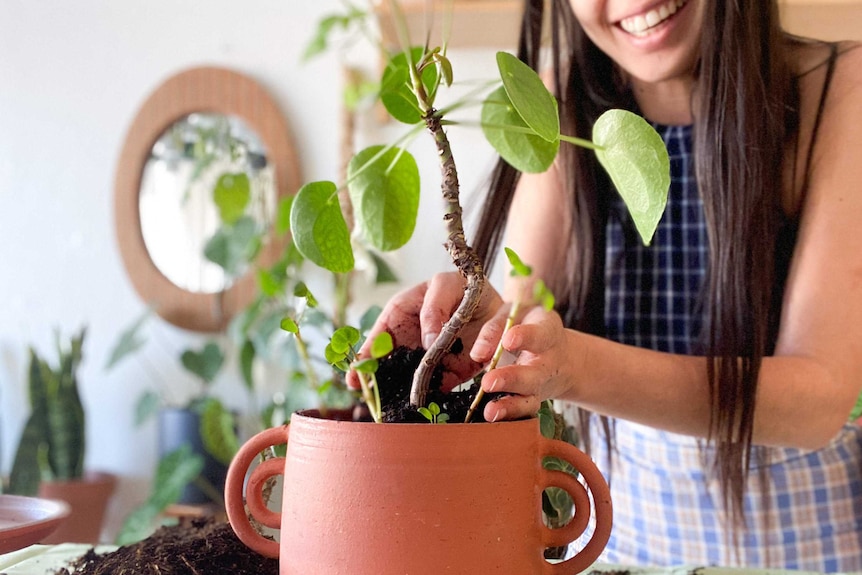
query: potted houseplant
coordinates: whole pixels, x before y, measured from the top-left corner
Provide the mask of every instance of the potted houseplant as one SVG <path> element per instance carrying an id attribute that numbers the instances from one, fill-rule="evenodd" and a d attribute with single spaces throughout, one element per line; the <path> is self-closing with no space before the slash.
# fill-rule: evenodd
<path id="1" fill-rule="evenodd" d="M 353 421 L 352 414 L 308 412 L 293 415 L 291 426 L 266 430 L 241 447 L 229 471 L 225 498 L 229 518 L 242 541 L 265 555 L 280 556 L 282 574 L 348 570 L 362 574 L 470 572 L 570 573 L 582 570 L 597 558 L 610 533 L 610 503 L 608 487 L 590 460 L 569 444 L 542 438 L 537 420 L 481 424 L 456 423 L 448 398 L 433 395 L 431 380 L 441 359 L 457 341 L 461 326 L 469 322 L 486 281 L 483 264 L 466 242 L 461 217 L 457 171 L 445 129 L 452 107 L 439 110 L 434 106 L 439 87 L 452 81 L 452 68 L 444 48 L 414 47 L 405 40 L 400 52 L 388 59 L 381 84 L 381 100 L 394 118 L 431 134 L 441 169 L 448 251 L 466 282 L 464 299 L 438 338 L 421 356 L 409 387 L 408 407 L 436 425 L 395 425 Z M 561 135 L 556 101 L 533 70 L 508 53 L 497 54 L 502 84 L 483 100 L 482 127 L 487 138 L 504 159 L 523 172 L 545 171 L 553 162 L 561 141 L 593 148 L 628 205 L 645 242 L 649 240 L 662 213 L 669 181 L 669 164 L 662 140 L 641 117 L 615 109 L 598 120 L 590 142 Z M 352 159 L 346 182 L 358 227 L 371 244 L 381 250 L 396 249 L 410 238 L 418 207 L 419 181 L 415 162 L 405 149 L 391 145 L 363 149 Z M 348 273 L 354 265 L 350 234 L 338 200 L 341 187 L 333 182 L 312 182 L 299 190 L 290 212 L 293 240 L 305 258 L 335 273 Z M 391 407 L 385 398 L 390 390 L 384 364 L 351 363 L 359 336 L 336 332 L 326 352 L 335 363 L 357 370 L 369 410 L 376 422 Z M 541 492 L 548 487 L 564 488 L 575 502 L 574 518 L 564 527 L 551 531 L 540 524 Z M 593 505 L 597 526 L 579 555 L 557 566 L 544 563 L 543 549 L 574 541 L 586 527 Z M 260 496 L 271 476 L 284 474 L 282 513 L 273 513 Z M 262 461 L 248 480 L 243 502 L 243 486 L 248 468 L 262 449 L 287 442 L 286 457 Z M 580 472 L 590 494 L 567 473 L 541 469 L 544 456 L 569 462 Z M 280 544 L 259 536 L 251 527 L 248 514 L 264 525 L 281 528 Z M 398 4 L 390 2 L 397 17 Z"/>
<path id="2" fill-rule="evenodd" d="M 45 539 L 46 543 L 69 542 L 99 543 L 104 514 L 115 485 L 115 478 L 112 474 L 85 470 L 86 435 L 85 424 L 85 411 L 78 389 L 78 369 L 82 360 L 82 353 L 86 330 L 82 330 L 64 343 L 57 334 L 58 362 L 53 365 L 42 357 L 31 346 L 29 353 L 28 383 L 31 412 L 23 429 L 10 474 L 8 492 L 65 500 L 72 510 L 69 517 L 52 535 Z"/>
<path id="3" fill-rule="evenodd" d="M 225 362 L 225 353 L 218 341 L 211 339 L 204 342 L 200 348 L 189 348 L 181 351 L 179 361 L 196 382 L 196 391 L 180 403 L 168 399 L 157 390 L 148 390 L 141 395 L 136 403 L 135 422 L 139 426 L 153 419 L 157 420 L 159 460 L 150 492 L 145 500 L 127 516 L 117 538 L 118 543 L 125 544 L 142 539 L 152 532 L 169 506 L 177 504 L 206 506 L 215 510 L 223 506 L 222 493 L 227 466 L 239 444 L 237 415 L 210 391 Z M 107 367 L 111 367 L 144 344 L 140 332 L 145 322 L 152 314 L 148 311 L 123 332 L 111 354 Z"/>

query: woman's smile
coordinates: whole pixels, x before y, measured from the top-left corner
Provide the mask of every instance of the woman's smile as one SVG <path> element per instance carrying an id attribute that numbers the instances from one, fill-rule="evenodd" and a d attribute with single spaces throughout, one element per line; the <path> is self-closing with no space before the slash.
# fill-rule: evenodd
<path id="1" fill-rule="evenodd" d="M 688 0 L 669 0 L 661 5 L 651 9 L 646 12 L 622 19 L 619 23 L 619 26 L 628 33 L 637 37 L 644 37 L 653 33 L 657 30 L 687 4 Z"/>

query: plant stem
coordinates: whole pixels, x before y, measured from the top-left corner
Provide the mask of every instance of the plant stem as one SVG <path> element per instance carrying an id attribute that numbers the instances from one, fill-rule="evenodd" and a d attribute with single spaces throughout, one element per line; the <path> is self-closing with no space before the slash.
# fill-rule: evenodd
<path id="1" fill-rule="evenodd" d="M 478 305 L 486 280 L 482 262 L 474 250 L 467 244 L 463 227 L 462 210 L 459 199 L 459 185 L 456 166 L 452 154 L 448 138 L 443 128 L 439 114 L 431 107 L 423 117 L 428 130 L 434 138 L 438 151 L 442 178 L 441 189 L 446 208 L 444 219 L 447 230 L 446 247 L 454 264 L 467 282 L 462 300 L 452 316 L 444 325 L 435 341 L 426 352 L 415 372 L 410 397 L 410 404 L 415 407 L 424 406 L 434 370 L 460 333 L 464 325 L 469 322 Z"/>
<path id="2" fill-rule="evenodd" d="M 297 332 L 294 334 L 297 346 L 297 350 L 305 368 L 307 378 L 311 387 L 316 390 L 320 388 L 320 382 L 318 378 L 309 352 L 306 344 L 299 331 L 295 331 Z"/>
<path id="3" fill-rule="evenodd" d="M 381 418 L 379 398 L 379 391 L 372 392 L 366 374 L 360 371 L 357 371 L 363 398 L 368 408 L 373 420 L 377 423 L 381 423 Z M 375 393 L 379 400 L 375 401 Z"/>

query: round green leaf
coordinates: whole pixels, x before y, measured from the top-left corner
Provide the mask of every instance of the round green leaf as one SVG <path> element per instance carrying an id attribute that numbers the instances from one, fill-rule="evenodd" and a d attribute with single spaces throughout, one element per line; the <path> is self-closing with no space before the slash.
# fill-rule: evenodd
<path id="1" fill-rule="evenodd" d="M 355 371 L 362 373 L 368 374 L 372 374 L 376 372 L 378 368 L 379 364 L 378 360 L 373 358 L 362 360 L 355 363 L 351 366 Z"/>
<path id="2" fill-rule="evenodd" d="M 411 237 L 415 228 L 419 204 L 420 182 L 418 167 L 413 157 L 408 152 L 395 148 L 383 151 L 384 146 L 372 146 L 356 154 L 349 164 L 348 173 L 349 183 L 348 187 L 356 218 L 368 242 L 378 250 L 389 251 L 402 247 Z"/>
<path id="3" fill-rule="evenodd" d="M 386 109 L 393 118 L 407 124 L 416 124 L 423 120 L 416 96 L 413 91 L 408 62 L 404 52 L 400 52 L 391 59 L 384 70 L 381 81 L 380 96 L 381 101 Z M 437 66 L 428 66 L 423 71 L 421 78 L 426 93 L 433 93 L 438 81 Z M 422 47 L 414 47 L 411 51 L 413 65 L 419 62 L 423 55 L 424 51 Z"/>
<path id="4" fill-rule="evenodd" d="M 218 208 L 222 222 L 232 224 L 243 215 L 251 196 L 249 179 L 246 173 L 224 173 L 218 179 L 213 191 L 214 202 Z"/>
<path id="5" fill-rule="evenodd" d="M 514 108 L 506 92 L 502 86 L 490 93 L 483 103 L 481 117 L 482 129 L 487 140 L 504 160 L 521 172 L 530 173 L 540 173 L 546 171 L 554 161 L 559 148 L 559 140 L 547 141 L 534 133 L 532 129 L 528 126 Z"/>
<path id="6" fill-rule="evenodd" d="M 282 319 L 280 323 L 280 328 L 285 331 L 291 333 L 295 334 L 299 332 L 299 327 L 293 318 L 287 316 Z"/>
<path id="7" fill-rule="evenodd" d="M 341 211 L 336 192 L 337 188 L 334 183 L 326 181 L 308 183 L 298 191 L 291 210 L 290 224 L 295 245 L 302 255 L 319 266 L 335 273 L 345 273 L 353 269 L 354 259 L 349 232 Z"/>
<path id="8" fill-rule="evenodd" d="M 556 100 L 533 69 L 513 55 L 502 51 L 497 53 L 497 62 L 504 88 L 514 108 L 527 125 L 531 128 L 543 139 L 548 142 L 554 142 L 559 140 L 560 130 L 558 107 Z"/>
<path id="9" fill-rule="evenodd" d="M 355 345 L 361 340 L 361 334 L 358 329 L 349 325 L 338 328 L 333 334 L 333 340 L 337 338 L 344 340 L 349 347 Z"/>
<path id="10" fill-rule="evenodd" d="M 328 363 L 332 365 L 337 367 L 340 363 L 344 361 L 346 357 L 346 350 L 340 352 L 333 348 L 332 341 L 325 347 L 324 354 L 325 358 Z"/>
<path id="11" fill-rule="evenodd" d="M 391 334 L 387 332 L 382 332 L 373 339 L 371 346 L 371 355 L 375 358 L 382 358 L 389 354 L 393 349 L 393 342 Z"/>
<path id="12" fill-rule="evenodd" d="M 602 148 L 596 151 L 597 157 L 607 172 L 624 201 L 632 217 L 644 244 L 649 244 L 665 209 L 670 181 L 670 164 L 665 144 L 656 131 L 641 117 L 628 111 L 614 109 L 606 112 L 599 117 L 593 128 L 593 142 Z"/>

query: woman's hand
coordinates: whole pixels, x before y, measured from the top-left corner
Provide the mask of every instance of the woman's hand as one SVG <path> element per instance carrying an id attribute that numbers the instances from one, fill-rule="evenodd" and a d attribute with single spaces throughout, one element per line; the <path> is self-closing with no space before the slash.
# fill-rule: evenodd
<path id="1" fill-rule="evenodd" d="M 359 351 L 359 358 L 368 357 L 370 344 L 376 335 L 385 331 L 390 333 L 395 347 L 404 346 L 412 349 L 421 348 L 426 349 L 431 345 L 462 299 L 464 291 L 464 281 L 458 272 L 436 274 L 431 280 L 396 294 L 387 304 L 370 331 L 365 343 Z M 449 353 L 444 358 L 443 389 L 448 390 L 468 380 L 480 371 L 485 360 L 472 358 L 470 352 L 479 333 L 487 321 L 492 320 L 499 322 L 499 311 L 502 303 L 499 294 L 486 284 L 479 304 L 471 321 L 464 328 L 459 336 L 464 346 L 458 353 Z M 348 386 L 355 388 L 359 386 L 355 373 L 349 372 L 347 380 Z M 493 332 L 490 325 L 485 334 Z M 502 331 L 502 322 L 497 332 Z"/>
<path id="2" fill-rule="evenodd" d="M 528 311 L 521 321 L 502 335 L 503 348 L 515 357 L 515 363 L 491 370 L 482 378 L 482 387 L 486 393 L 506 392 L 510 394 L 490 402 L 485 406 L 484 415 L 487 421 L 496 421 L 534 416 L 538 411 L 543 400 L 563 396 L 570 390 L 572 367 L 576 360 L 568 335 L 570 331 L 565 329 L 559 315 L 555 312 L 549 312 L 540 307 L 534 307 Z M 490 323 L 486 326 L 490 332 L 494 324 Z"/>

